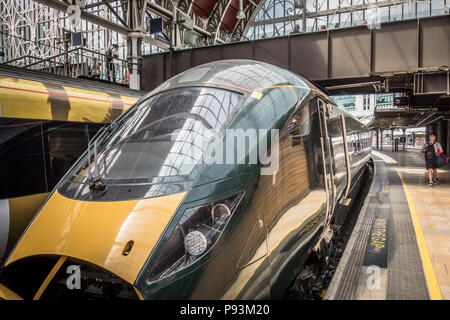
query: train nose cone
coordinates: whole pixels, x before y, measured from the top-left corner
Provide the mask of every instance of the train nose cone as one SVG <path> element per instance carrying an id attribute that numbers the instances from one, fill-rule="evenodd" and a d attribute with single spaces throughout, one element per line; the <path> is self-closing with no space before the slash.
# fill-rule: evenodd
<path id="1" fill-rule="evenodd" d="M 77 258 L 99 266 L 117 275 L 130 283 L 134 282 L 139 272 L 185 194 L 181 193 L 146 199 L 111 202 L 91 202 L 75 200 L 64 197 L 56 191 L 49 199 L 24 234 L 5 265 L 9 265 L 13 262 L 28 256 L 53 254 Z"/>

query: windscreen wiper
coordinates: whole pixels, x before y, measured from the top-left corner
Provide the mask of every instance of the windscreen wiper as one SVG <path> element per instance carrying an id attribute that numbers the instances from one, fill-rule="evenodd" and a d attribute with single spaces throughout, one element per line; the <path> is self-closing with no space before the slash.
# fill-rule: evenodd
<path id="1" fill-rule="evenodd" d="M 95 139 L 94 142 L 94 166 L 97 172 L 97 175 L 94 179 L 91 169 L 91 142 L 92 140 L 89 141 L 88 146 L 88 178 L 89 188 L 91 191 L 98 192 L 105 192 L 107 187 L 100 177 L 100 173 L 98 165 L 97 156 L 97 140 L 99 139 Z"/>

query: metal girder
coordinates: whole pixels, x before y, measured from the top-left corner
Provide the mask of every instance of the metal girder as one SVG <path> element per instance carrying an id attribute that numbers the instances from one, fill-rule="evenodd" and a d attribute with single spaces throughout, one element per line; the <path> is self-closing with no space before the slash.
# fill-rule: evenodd
<path id="1" fill-rule="evenodd" d="M 227 37 L 234 40 L 241 40 L 249 26 L 249 22 L 253 20 L 259 10 L 264 2 L 264 0 L 255 0 L 249 1 L 249 4 L 245 10 L 246 18 L 239 20 L 233 30 L 231 36 L 220 30 L 220 26 L 222 22 L 227 10 L 231 4 L 232 0 L 221 0 L 217 1 L 208 19 L 203 19 L 199 18 L 194 14 L 192 13 L 192 9 L 195 5 L 193 0 L 179 0 L 177 4 L 177 8 L 190 15 L 194 20 L 194 32 L 203 36 L 207 37 L 209 44 L 220 43 L 224 43 Z M 172 19 L 172 10 L 164 7 L 154 2 L 150 2 L 148 6 L 151 12 L 162 16 L 168 19 Z M 167 1 L 167 5 L 171 4 Z M 200 25 L 204 25 L 203 29 Z"/>
<path id="2" fill-rule="evenodd" d="M 158 15 L 166 17 L 166 19 L 173 19 L 173 15 L 172 11 L 157 4 L 153 2 L 148 2 L 148 7 L 150 11 Z M 194 25 L 193 30 L 198 33 L 208 37 L 212 36 L 211 35 L 211 33 L 206 30 L 203 29 L 197 25 Z"/>
<path id="3" fill-rule="evenodd" d="M 144 26 L 145 14 L 149 0 L 132 0 L 134 1 L 121 0 L 123 13 L 127 18 L 126 22 L 130 27 L 131 29 L 140 31 L 144 32 Z"/>
<path id="4" fill-rule="evenodd" d="M 215 44 L 217 38 L 217 34 L 220 28 L 221 22 L 222 24 L 222 19 L 232 0 L 218 0 L 215 5 L 207 22 L 206 26 L 206 30 L 215 36 L 208 39 L 210 44 Z"/>
<path id="5" fill-rule="evenodd" d="M 133 31 L 130 28 L 114 23 L 108 20 L 87 12 L 82 10 L 81 13 L 81 18 L 92 23 L 97 25 L 117 32 L 126 35 Z M 33 0 L 44 5 L 52 8 L 57 10 L 65 12 L 67 10 L 68 4 L 64 2 L 56 0 Z M 163 48 L 168 48 L 169 46 L 165 43 L 157 40 L 148 36 L 142 38 L 147 42 L 158 47 Z"/>
<path id="6" fill-rule="evenodd" d="M 409 0 L 387 0 L 385 1 L 381 1 L 374 3 L 367 3 L 359 5 L 355 5 L 333 9 L 318 11 L 311 12 L 306 14 L 306 18 L 313 18 L 330 15 L 341 13 L 352 12 L 354 11 L 367 9 L 375 6 L 380 7 L 392 5 L 398 5 L 410 2 Z M 273 24 L 281 22 L 287 22 L 302 19 L 304 15 L 300 14 L 298 15 L 291 15 L 283 17 L 263 20 L 255 22 L 253 18 L 248 26 L 258 26 L 268 24 Z"/>
<path id="7" fill-rule="evenodd" d="M 245 12 L 246 18 L 244 19 L 239 20 L 232 34 L 231 39 L 235 41 L 238 41 L 243 40 L 248 31 L 249 27 L 251 26 L 251 22 L 254 21 L 255 18 L 261 8 L 264 4 L 266 0 L 252 0 L 254 1 L 250 1 L 250 5 L 246 8 Z"/>
<path id="8" fill-rule="evenodd" d="M 85 5 L 84 9 L 88 9 L 93 8 L 104 5 L 104 2 L 109 2 L 107 3 L 118 1 L 116 0 L 102 0 L 104 1 L 100 1 L 95 3 Z"/>
<path id="9" fill-rule="evenodd" d="M 179 9 L 186 13 L 193 18 L 194 22 L 194 25 L 196 25 L 202 28 L 206 25 L 206 19 L 201 18 L 194 14 L 193 15 L 192 8 L 195 6 L 199 6 L 195 4 L 193 0 L 179 0 L 178 5 L 178 9 Z"/>
<path id="10" fill-rule="evenodd" d="M 104 0 L 103 0 L 103 4 L 107 6 L 108 8 L 113 14 L 125 27 L 129 28 L 129 26 L 120 16 L 109 3 L 108 1 Z"/>
<path id="11" fill-rule="evenodd" d="M 109 29 L 118 32 L 122 34 L 126 34 L 132 30 L 124 26 L 119 25 L 108 20 L 87 12 L 82 10 L 81 13 L 81 18 L 92 23 Z M 69 5 L 61 1 L 55 0 L 34 0 L 37 2 L 57 10 L 65 12 Z"/>
<path id="12" fill-rule="evenodd" d="M 188 13 L 189 14 L 191 13 L 191 9 L 192 7 L 193 1 L 189 0 L 180 0 L 178 3 L 178 8 L 184 12 Z"/>
<path id="13" fill-rule="evenodd" d="M 223 6 L 220 11 L 220 19 L 215 27 L 215 31 L 214 32 L 215 36 L 213 41 L 215 41 L 212 43 L 216 43 L 218 39 L 221 39 L 220 34 L 221 36 L 221 31 L 220 27 L 223 22 L 225 16 L 232 2 L 232 0 L 225 0 L 223 1 L 219 0 L 218 4 L 219 3 L 223 2 Z"/>
<path id="14" fill-rule="evenodd" d="M 410 104 L 416 106 L 435 105 L 437 95 L 446 94 L 449 81 L 447 77 L 448 54 L 450 47 L 448 36 L 450 32 L 450 19 L 446 15 L 404 20 L 383 23 L 380 29 L 373 30 L 362 25 L 345 28 L 263 39 L 203 48 L 192 48 L 189 53 L 185 50 L 173 51 L 170 58 L 168 53 L 161 54 L 168 59 L 162 59 L 160 55 L 154 55 L 144 58 L 146 64 L 151 66 L 150 70 L 159 70 L 156 74 L 164 74 L 164 62 L 166 70 L 175 70 L 182 71 L 207 62 L 224 59 L 224 52 L 227 59 L 236 59 L 244 57 L 269 63 L 292 71 L 328 89 L 333 94 L 350 94 L 373 93 L 382 91 L 391 92 L 409 92 L 416 99 Z M 428 73 L 424 79 L 427 83 L 418 87 L 421 91 L 413 90 L 413 75 L 417 73 Z M 440 98 L 439 106 L 450 99 Z M 195 59 L 188 59 L 189 55 L 195 56 Z"/>
<path id="15" fill-rule="evenodd" d="M 203 19 L 203 24 L 210 35 L 207 35 L 210 44 L 225 42 L 227 39 L 235 41 L 240 40 L 244 37 L 250 25 L 250 21 L 253 21 L 258 11 L 266 0 L 255 0 L 249 1 L 249 5 L 245 9 L 246 18 L 239 20 L 233 29 L 231 35 L 221 31 L 220 26 L 226 14 L 228 9 L 232 2 L 232 0 L 218 0 L 215 5 L 208 19 Z M 192 9 L 195 4 L 193 4 L 193 0 L 180 0 L 178 4 L 179 8 L 192 16 Z"/>

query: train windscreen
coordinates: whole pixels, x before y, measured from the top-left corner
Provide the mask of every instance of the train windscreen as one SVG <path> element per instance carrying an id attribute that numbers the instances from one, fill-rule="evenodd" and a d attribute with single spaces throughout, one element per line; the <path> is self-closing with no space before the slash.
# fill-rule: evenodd
<path id="1" fill-rule="evenodd" d="M 202 162 L 204 150 L 217 138 L 221 137 L 240 106 L 242 95 L 235 92 L 214 88 L 199 87 L 168 90 L 151 97 L 135 106 L 115 122 L 100 132 L 97 137 L 90 142 L 88 151 L 78 166 L 76 165 L 58 190 L 64 195 L 74 199 L 107 201 L 145 198 L 170 194 L 185 191 L 197 175 Z"/>

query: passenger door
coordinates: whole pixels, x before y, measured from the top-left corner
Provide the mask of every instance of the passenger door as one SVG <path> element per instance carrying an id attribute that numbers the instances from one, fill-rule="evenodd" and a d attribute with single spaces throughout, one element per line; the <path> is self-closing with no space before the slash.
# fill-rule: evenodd
<path id="1" fill-rule="evenodd" d="M 336 196 L 336 190 L 334 181 L 333 160 L 333 155 L 331 149 L 331 143 L 328 131 L 329 111 L 328 113 L 327 105 L 322 99 L 318 99 L 318 109 L 320 124 L 323 167 L 325 180 L 325 184 L 327 196 L 327 226 L 331 219 L 332 214 L 334 210 L 334 200 Z"/>

